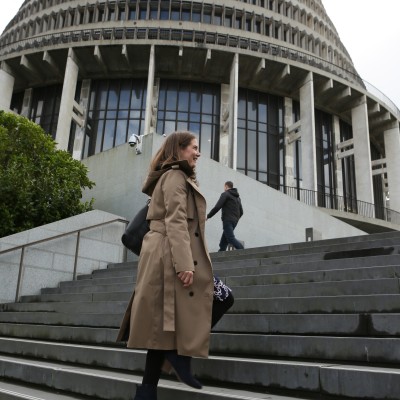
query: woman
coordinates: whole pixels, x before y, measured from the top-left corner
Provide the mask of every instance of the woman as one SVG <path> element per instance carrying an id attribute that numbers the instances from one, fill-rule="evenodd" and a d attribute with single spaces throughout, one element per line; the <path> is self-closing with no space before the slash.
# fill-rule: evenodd
<path id="1" fill-rule="evenodd" d="M 208 357 L 210 332 L 212 321 L 213 289 L 213 278 L 212 267 L 205 240 L 206 202 L 196 183 L 195 170 L 197 161 L 200 156 L 196 137 L 191 132 L 175 132 L 167 137 L 151 162 L 150 171 L 142 191 L 151 197 L 147 218 L 150 222 L 150 230 L 144 238 L 139 261 L 136 286 L 123 320 L 117 341 L 127 339 L 127 347 L 132 348 L 143 348 L 148 349 L 142 385 L 137 389 L 135 400 L 152 400 L 157 398 L 156 391 L 163 363 L 167 362 L 171 365 L 180 380 L 193 387 L 200 389 L 202 385 L 192 375 L 190 369 L 191 357 Z"/>

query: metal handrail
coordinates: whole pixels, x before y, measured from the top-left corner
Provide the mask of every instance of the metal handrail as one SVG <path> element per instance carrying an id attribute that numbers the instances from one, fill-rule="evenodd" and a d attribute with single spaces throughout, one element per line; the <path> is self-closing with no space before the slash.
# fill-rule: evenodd
<path id="1" fill-rule="evenodd" d="M 334 209 L 343 212 L 352 213 L 369 218 L 385 220 L 385 221 L 400 225 L 400 213 L 396 211 L 379 205 L 358 200 L 350 196 L 341 196 L 334 194 L 324 193 L 317 191 L 295 187 L 285 186 L 281 186 L 279 190 L 292 197 L 308 205 L 330 209 Z"/>
<path id="2" fill-rule="evenodd" d="M 357 73 L 355 69 L 349 70 L 317 56 L 270 42 L 236 35 L 224 34 L 213 31 L 200 31 L 187 29 L 152 27 L 111 27 L 109 28 L 85 29 L 71 30 L 44 34 L 29 38 L 9 42 L 0 47 L 0 56 L 4 56 L 16 51 L 20 51 L 32 48 L 39 48 L 47 46 L 92 40 L 162 40 L 211 44 L 250 50 L 250 51 L 278 56 L 312 66 L 333 74 L 343 79 L 359 85 L 381 101 L 400 119 L 400 111 L 393 101 L 378 89 L 361 78 Z"/>
<path id="3" fill-rule="evenodd" d="M 121 222 L 127 225 L 128 221 L 124 219 L 119 218 L 79 229 L 67 232 L 57 235 L 43 239 L 38 240 L 28 243 L 21 245 L 15 246 L 11 248 L 0 251 L 0 256 L 7 253 L 21 249 L 21 253 L 20 260 L 18 276 L 15 299 L 15 303 L 18 301 L 19 295 L 21 288 L 21 284 L 23 273 L 23 264 L 25 249 L 28 247 L 47 242 L 61 238 L 70 235 L 77 234 L 77 240 L 75 250 L 74 263 L 73 280 L 76 280 L 77 272 L 77 265 L 79 250 L 80 238 L 81 232 L 96 228 L 102 226 L 117 222 Z M 127 252 L 124 246 L 123 260 L 126 261 L 127 256 Z"/>

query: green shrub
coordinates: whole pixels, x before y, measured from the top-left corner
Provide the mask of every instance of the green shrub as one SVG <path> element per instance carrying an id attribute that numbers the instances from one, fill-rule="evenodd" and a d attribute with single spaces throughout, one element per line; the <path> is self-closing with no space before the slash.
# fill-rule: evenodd
<path id="1" fill-rule="evenodd" d="M 73 159 L 69 153 L 65 151 L 57 150 L 55 142 L 41 127 L 24 117 L 0 111 L 0 237 L 6 236 L 88 211 L 92 209 L 93 199 L 89 202 L 81 203 L 82 191 L 85 187 L 92 188 L 95 184 L 87 178 L 88 169 L 81 162 Z"/>

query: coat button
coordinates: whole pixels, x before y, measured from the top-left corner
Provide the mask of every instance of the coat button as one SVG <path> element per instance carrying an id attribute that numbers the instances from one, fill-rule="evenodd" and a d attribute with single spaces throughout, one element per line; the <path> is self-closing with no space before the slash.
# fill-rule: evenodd
<path id="1" fill-rule="evenodd" d="M 198 263 L 195 259 L 194 264 L 195 265 L 199 264 Z"/>
<path id="2" fill-rule="evenodd" d="M 192 290 L 190 293 L 189 291 L 189 296 L 192 297 L 193 297 L 194 293 Z"/>
<path id="3" fill-rule="evenodd" d="M 195 236 L 198 237 L 199 235 L 199 233 L 197 232 L 195 232 Z"/>

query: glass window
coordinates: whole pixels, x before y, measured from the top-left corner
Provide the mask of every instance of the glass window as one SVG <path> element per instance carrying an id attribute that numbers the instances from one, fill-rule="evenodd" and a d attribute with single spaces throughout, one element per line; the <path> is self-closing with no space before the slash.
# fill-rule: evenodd
<path id="1" fill-rule="evenodd" d="M 136 4 L 135 0 L 133 3 L 132 0 L 129 4 L 129 16 L 128 14 L 129 20 L 135 20 L 136 18 Z"/>
<path id="2" fill-rule="evenodd" d="M 283 146 L 283 98 L 245 89 L 239 89 L 238 114 L 238 147 L 237 151 L 238 169 L 241 172 L 268 185 L 277 189 L 284 185 L 284 170 L 283 161 L 284 157 Z"/>
<path id="3" fill-rule="evenodd" d="M 221 25 L 222 23 L 222 7 L 215 7 L 214 14 L 213 24 L 216 25 Z"/>
<path id="4" fill-rule="evenodd" d="M 133 133 L 139 134 L 143 134 L 146 98 L 146 91 L 147 81 L 140 79 L 116 79 L 114 80 L 103 80 L 93 81 L 92 86 L 89 104 L 88 117 L 88 127 L 86 131 L 85 142 L 84 146 L 85 150 L 84 157 L 86 157 L 111 148 L 127 142 L 129 135 Z"/>
<path id="5" fill-rule="evenodd" d="M 183 21 L 190 21 L 191 19 L 191 8 L 190 3 L 183 3 L 182 8 L 182 13 L 181 17 Z"/>
<path id="6" fill-rule="evenodd" d="M 235 23 L 235 28 L 238 29 L 242 29 L 242 15 L 240 14 L 236 14 Z"/>
<path id="7" fill-rule="evenodd" d="M 341 162 L 342 166 L 342 173 L 343 195 L 344 210 L 357 213 L 357 198 L 356 185 L 355 166 L 354 155 L 350 155 L 342 158 Z M 351 125 L 347 123 L 340 119 L 339 127 L 340 125 L 340 141 L 344 142 L 353 138 L 353 134 Z"/>
<path id="8" fill-rule="evenodd" d="M 17 93 L 13 93 L 10 107 L 10 111 L 11 110 L 18 114 L 21 114 L 23 103 L 24 95 L 24 91 Z"/>
<path id="9" fill-rule="evenodd" d="M 163 20 L 168 20 L 169 18 L 169 1 L 161 1 L 160 8 L 160 19 Z"/>
<path id="10" fill-rule="evenodd" d="M 252 31 L 252 18 L 251 14 L 246 13 L 246 31 Z"/>
<path id="11" fill-rule="evenodd" d="M 224 26 L 228 27 L 232 27 L 233 10 L 229 8 L 228 8 L 226 9 L 225 9 Z"/>
<path id="12" fill-rule="evenodd" d="M 200 150 L 203 154 L 218 161 L 219 157 L 219 142 L 220 98 L 220 86 L 198 82 L 166 80 L 162 80 L 160 86 L 157 121 L 157 132 L 160 134 L 167 134 L 180 129 L 190 130 L 199 136 Z"/>
<path id="13" fill-rule="evenodd" d="M 105 12 L 103 7 L 100 7 L 98 10 L 98 16 L 97 20 L 98 22 L 102 22 L 104 20 L 104 16 Z"/>
<path id="14" fill-rule="evenodd" d="M 334 172 L 334 148 L 332 122 L 332 115 L 318 110 L 315 110 L 315 117 L 316 141 L 317 173 L 318 203 L 319 206 L 330 208 L 335 208 L 336 200 L 336 186 Z"/>
<path id="15" fill-rule="evenodd" d="M 158 19 L 158 3 L 151 2 L 150 7 L 150 20 L 154 20 Z"/>
<path id="16" fill-rule="evenodd" d="M 32 104 L 29 115 L 31 120 L 38 124 L 48 133 L 54 138 L 56 134 L 58 120 L 62 90 L 62 85 L 55 85 L 53 86 L 48 86 L 41 88 L 37 88 L 33 89 Z"/>
<path id="17" fill-rule="evenodd" d="M 195 22 L 201 22 L 201 7 L 194 4 L 193 6 L 192 13 L 192 21 Z"/>
<path id="18" fill-rule="evenodd" d="M 211 24 L 212 8 L 210 7 L 204 6 L 203 13 L 203 23 Z"/>
<path id="19" fill-rule="evenodd" d="M 178 2 L 173 2 L 171 6 L 171 19 L 174 20 L 180 20 L 180 3 Z"/>
<path id="20" fill-rule="evenodd" d="M 90 8 L 88 12 L 88 23 L 93 23 L 94 19 L 94 9 L 92 8 Z M 52 25 L 51 30 L 53 27 Z"/>
<path id="21" fill-rule="evenodd" d="M 115 19 L 115 9 L 114 7 L 110 7 L 108 10 L 108 21 L 114 21 Z"/>
<path id="22" fill-rule="evenodd" d="M 126 17 L 125 7 L 122 5 L 121 4 L 118 10 L 118 20 L 120 20 L 124 21 Z"/>
<path id="23" fill-rule="evenodd" d="M 147 18 L 147 1 L 145 2 L 141 2 L 139 8 L 139 19 L 144 20 L 148 19 Z"/>

